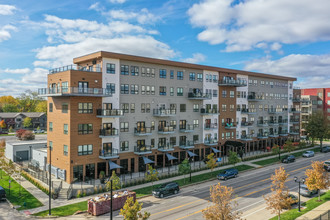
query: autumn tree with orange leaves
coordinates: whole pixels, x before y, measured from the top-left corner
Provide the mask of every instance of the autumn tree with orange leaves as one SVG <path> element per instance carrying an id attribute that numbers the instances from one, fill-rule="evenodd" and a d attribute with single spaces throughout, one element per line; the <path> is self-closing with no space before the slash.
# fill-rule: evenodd
<path id="1" fill-rule="evenodd" d="M 272 184 L 271 188 L 272 194 L 264 198 L 266 201 L 267 208 L 265 209 L 271 210 L 271 213 L 276 214 L 277 214 L 278 218 L 279 220 L 282 209 L 290 209 L 293 202 L 292 198 L 289 197 L 289 192 L 286 186 L 285 187 L 285 183 L 289 175 L 290 174 L 287 174 L 283 167 L 279 167 L 281 168 L 275 170 L 275 174 L 271 176 Z"/>
<path id="2" fill-rule="evenodd" d="M 241 213 L 233 210 L 237 207 L 237 203 L 233 200 L 233 189 L 232 187 L 222 186 L 219 182 L 218 184 L 210 187 L 210 197 L 213 204 L 213 205 L 207 207 L 203 212 L 203 217 L 208 220 L 232 220 L 241 219 L 240 217 Z"/>
<path id="3" fill-rule="evenodd" d="M 305 183 L 307 186 L 309 190 L 318 190 L 318 201 L 320 201 L 320 190 L 323 189 L 327 189 L 330 185 L 329 175 L 327 171 L 324 168 L 323 162 L 319 161 L 314 161 L 312 164 L 312 169 L 307 169 L 305 173 L 305 174 L 307 177 L 305 181 Z"/>

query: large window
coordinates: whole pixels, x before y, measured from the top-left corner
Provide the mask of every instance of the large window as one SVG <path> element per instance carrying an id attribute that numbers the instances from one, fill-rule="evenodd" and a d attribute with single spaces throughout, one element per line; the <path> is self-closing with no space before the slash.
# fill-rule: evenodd
<path id="1" fill-rule="evenodd" d="M 199 112 L 199 104 L 194 104 L 193 107 L 193 112 Z"/>
<path id="2" fill-rule="evenodd" d="M 131 103 L 130 109 L 131 107 L 131 113 L 135 113 L 135 103 Z"/>
<path id="3" fill-rule="evenodd" d="M 78 124 L 78 134 L 92 134 L 93 132 L 93 125 L 91 124 Z"/>
<path id="4" fill-rule="evenodd" d="M 178 87 L 177 90 L 177 96 L 183 96 L 183 88 L 182 87 Z"/>
<path id="5" fill-rule="evenodd" d="M 131 94 L 138 94 L 139 92 L 139 86 L 137 85 L 131 84 Z"/>
<path id="6" fill-rule="evenodd" d="M 177 80 L 183 80 L 183 72 L 182 71 L 178 71 L 177 74 Z"/>
<path id="7" fill-rule="evenodd" d="M 230 91 L 230 98 L 234 98 L 234 91 Z"/>
<path id="8" fill-rule="evenodd" d="M 91 103 L 78 103 L 78 113 L 93 113 L 93 104 Z"/>
<path id="9" fill-rule="evenodd" d="M 115 64 L 107 63 L 106 66 L 106 73 L 115 74 Z"/>
<path id="10" fill-rule="evenodd" d="M 121 84 L 121 94 L 129 94 L 129 85 L 127 84 Z"/>
<path id="11" fill-rule="evenodd" d="M 222 90 L 222 97 L 225 98 L 227 97 L 227 91 L 226 90 Z"/>
<path id="12" fill-rule="evenodd" d="M 213 90 L 213 97 L 217 97 L 218 95 L 218 90 Z"/>
<path id="13" fill-rule="evenodd" d="M 63 145 L 63 153 L 66 157 L 68 154 L 68 145 Z"/>
<path id="14" fill-rule="evenodd" d="M 129 103 L 121 103 L 121 109 L 122 109 L 124 113 L 129 113 Z"/>
<path id="15" fill-rule="evenodd" d="M 172 69 L 170 72 L 170 79 L 174 79 L 174 71 Z"/>
<path id="16" fill-rule="evenodd" d="M 115 94 L 115 83 L 107 83 L 106 86 L 107 92 L 110 92 L 111 94 Z"/>
<path id="17" fill-rule="evenodd" d="M 193 122 L 193 124 L 194 128 L 200 127 L 199 126 L 199 120 L 198 119 L 194 119 Z"/>
<path id="18" fill-rule="evenodd" d="M 189 78 L 190 81 L 195 81 L 195 73 L 191 72 L 190 71 Z"/>
<path id="19" fill-rule="evenodd" d="M 174 96 L 174 88 L 172 87 L 170 87 L 170 96 Z"/>
<path id="20" fill-rule="evenodd" d="M 78 156 L 85 155 L 91 155 L 93 152 L 93 145 L 89 144 L 91 145 L 79 145 L 78 148 Z"/>
<path id="21" fill-rule="evenodd" d="M 129 75 L 129 66 L 127 65 L 121 65 L 121 75 Z"/>
<path id="22" fill-rule="evenodd" d="M 51 122 L 49 122 L 49 131 L 52 132 L 53 130 L 53 123 Z"/>
<path id="23" fill-rule="evenodd" d="M 186 104 L 180 104 L 180 112 L 186 112 Z"/>
<path id="24" fill-rule="evenodd" d="M 62 103 L 62 113 L 68 113 L 68 103 Z"/>
<path id="25" fill-rule="evenodd" d="M 68 134 L 68 124 L 64 124 L 63 130 L 64 128 L 64 134 Z"/>
<path id="26" fill-rule="evenodd" d="M 197 81 L 203 81 L 203 74 L 201 73 L 197 73 Z"/>
<path id="27" fill-rule="evenodd" d="M 160 86 L 159 89 L 159 95 L 165 95 L 166 97 L 166 87 L 164 86 Z"/>
<path id="28" fill-rule="evenodd" d="M 53 112 L 53 103 L 49 103 L 49 112 Z"/>
<path id="29" fill-rule="evenodd" d="M 166 69 L 160 69 L 159 72 L 159 77 L 162 78 L 166 78 Z"/>
<path id="30" fill-rule="evenodd" d="M 129 149 L 129 142 L 127 141 L 122 141 L 120 145 L 121 149 L 120 147 L 120 151 L 124 152 L 122 151 L 128 151 Z"/>
<path id="31" fill-rule="evenodd" d="M 120 131 L 123 132 L 128 132 L 129 130 L 129 123 L 127 122 L 121 122 L 120 125 Z"/>
<path id="32" fill-rule="evenodd" d="M 138 76 L 139 74 L 139 67 L 137 66 L 131 66 L 131 75 L 134 76 Z"/>

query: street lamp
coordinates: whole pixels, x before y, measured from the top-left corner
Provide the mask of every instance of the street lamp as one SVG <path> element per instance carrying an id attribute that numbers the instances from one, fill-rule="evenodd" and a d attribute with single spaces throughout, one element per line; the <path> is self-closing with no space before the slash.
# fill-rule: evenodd
<path id="1" fill-rule="evenodd" d="M 299 198 L 298 203 L 298 212 L 302 211 L 300 209 L 301 204 L 300 197 L 300 185 L 303 184 L 304 184 L 305 180 L 305 178 L 302 178 L 294 177 L 294 181 L 298 183 L 299 185 L 298 193 L 299 197 L 298 195 Z"/>
<path id="2" fill-rule="evenodd" d="M 51 214 L 51 193 L 52 195 L 51 186 L 51 155 L 52 147 L 53 146 L 49 145 L 49 217 Z"/>

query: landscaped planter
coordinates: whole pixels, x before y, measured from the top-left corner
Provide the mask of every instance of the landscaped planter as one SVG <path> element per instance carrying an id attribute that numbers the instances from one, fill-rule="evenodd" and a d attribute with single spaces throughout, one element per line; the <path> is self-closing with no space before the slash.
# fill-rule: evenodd
<path id="1" fill-rule="evenodd" d="M 110 202 L 111 204 L 110 194 L 104 194 L 104 196 L 98 197 L 88 200 L 87 206 L 88 212 L 89 213 L 95 216 L 101 215 L 110 212 Z M 121 192 L 116 192 L 117 195 L 118 193 L 118 198 L 113 198 L 113 205 L 112 203 L 113 208 L 112 209 L 113 211 L 121 209 L 124 205 L 128 197 L 133 197 L 135 202 L 136 198 L 136 193 L 131 191 L 127 191 L 127 193 Z"/>

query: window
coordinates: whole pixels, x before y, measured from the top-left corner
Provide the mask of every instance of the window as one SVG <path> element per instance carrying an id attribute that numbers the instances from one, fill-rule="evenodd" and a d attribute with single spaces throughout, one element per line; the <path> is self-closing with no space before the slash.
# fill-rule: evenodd
<path id="1" fill-rule="evenodd" d="M 230 106 L 230 110 L 231 112 L 234 111 L 234 105 L 232 103 Z"/>
<path id="2" fill-rule="evenodd" d="M 317 102 L 318 105 L 322 105 L 322 100 L 320 100 L 318 101 Z"/>
<path id="3" fill-rule="evenodd" d="M 155 87 L 153 86 L 151 86 L 151 95 L 155 95 Z"/>
<path id="4" fill-rule="evenodd" d="M 194 143 L 198 143 L 199 141 L 199 135 L 193 135 L 193 141 Z"/>
<path id="5" fill-rule="evenodd" d="M 68 82 L 62 82 L 62 92 L 68 92 Z"/>
<path id="6" fill-rule="evenodd" d="M 120 131 L 123 132 L 128 132 L 129 130 L 129 123 L 127 122 L 121 122 L 120 125 Z"/>
<path id="7" fill-rule="evenodd" d="M 142 85 L 141 88 L 141 94 L 144 95 L 145 95 L 145 90 L 146 86 Z"/>
<path id="8" fill-rule="evenodd" d="M 264 86 L 265 82 L 264 81 L 260 81 L 261 86 Z"/>
<path id="9" fill-rule="evenodd" d="M 208 82 L 209 76 L 207 73 L 205 77 L 206 81 L 207 82 Z"/>
<path id="10" fill-rule="evenodd" d="M 78 148 L 78 156 L 85 155 L 92 155 L 93 151 L 93 145 L 79 145 Z"/>
<path id="11" fill-rule="evenodd" d="M 91 103 L 78 103 L 78 113 L 93 113 L 93 104 Z"/>
<path id="12" fill-rule="evenodd" d="M 53 103 L 49 103 L 49 112 L 53 112 Z"/>
<path id="13" fill-rule="evenodd" d="M 177 71 L 177 80 L 183 80 L 183 72 L 181 71 Z"/>
<path id="14" fill-rule="evenodd" d="M 189 75 L 189 80 L 191 81 L 195 81 L 195 73 L 191 72 Z"/>
<path id="15" fill-rule="evenodd" d="M 170 122 L 170 126 L 174 128 L 176 128 L 177 123 L 176 120 L 171 120 Z"/>
<path id="16" fill-rule="evenodd" d="M 122 84 L 121 87 L 121 94 L 129 94 L 129 85 L 127 84 Z"/>
<path id="17" fill-rule="evenodd" d="M 160 69 L 159 72 L 159 77 L 162 78 L 166 78 L 166 69 Z"/>
<path id="18" fill-rule="evenodd" d="M 213 82 L 217 83 L 218 81 L 218 76 L 217 75 L 213 75 Z"/>
<path id="19" fill-rule="evenodd" d="M 121 65 L 121 75 L 129 75 L 129 66 L 127 65 Z"/>
<path id="20" fill-rule="evenodd" d="M 174 146 L 176 145 L 176 137 L 170 137 L 170 144 Z"/>
<path id="21" fill-rule="evenodd" d="M 329 101 L 328 99 L 327 104 L 330 105 L 330 100 Z"/>
<path id="22" fill-rule="evenodd" d="M 150 95 L 150 86 L 146 86 L 146 94 L 149 95 Z"/>
<path id="23" fill-rule="evenodd" d="M 226 110 L 226 104 L 222 104 L 222 111 L 225 112 Z"/>
<path id="24" fill-rule="evenodd" d="M 135 113 L 135 103 L 131 103 L 131 111 L 130 109 L 131 113 Z"/>
<path id="25" fill-rule="evenodd" d="M 51 141 L 49 141 L 49 147 L 52 151 L 53 149 L 53 142 Z"/>
<path id="26" fill-rule="evenodd" d="M 193 120 L 193 126 L 194 128 L 198 128 L 199 126 L 199 121 L 200 120 L 197 119 Z"/>
<path id="27" fill-rule="evenodd" d="M 91 124 L 78 124 L 78 134 L 92 134 L 93 132 L 93 125 Z"/>
<path id="28" fill-rule="evenodd" d="M 174 71 L 172 69 L 170 72 L 170 79 L 174 79 Z"/>
<path id="29" fill-rule="evenodd" d="M 62 113 L 68 113 L 68 103 L 62 103 Z"/>
<path id="30" fill-rule="evenodd" d="M 110 92 L 111 94 L 115 94 L 115 83 L 107 83 L 106 86 L 107 92 Z"/>
<path id="31" fill-rule="evenodd" d="M 52 132 L 53 130 L 53 123 L 51 122 L 49 122 L 49 131 Z"/>
<path id="32" fill-rule="evenodd" d="M 159 95 L 166 95 L 166 87 L 164 86 L 160 86 L 159 89 Z"/>
<path id="33" fill-rule="evenodd" d="M 180 104 L 180 112 L 186 112 L 186 104 Z"/>
<path id="34" fill-rule="evenodd" d="M 151 139 L 151 143 L 150 141 L 151 145 L 150 143 L 151 148 L 155 148 L 155 139 Z"/>
<path id="35" fill-rule="evenodd" d="M 199 110 L 199 104 L 194 104 L 193 107 L 193 112 L 198 112 Z"/>
<path id="36" fill-rule="evenodd" d="M 174 96 L 174 88 L 172 87 L 170 87 L 170 96 Z"/>
<path id="37" fill-rule="evenodd" d="M 235 91 L 234 93 L 234 91 L 230 91 L 230 98 L 234 98 Z"/>
<path id="38" fill-rule="evenodd" d="M 129 113 L 129 103 L 121 103 L 121 109 L 122 109 L 124 113 Z"/>
<path id="39" fill-rule="evenodd" d="M 263 105 L 259 105 L 259 111 L 263 111 Z"/>
<path id="40" fill-rule="evenodd" d="M 63 145 L 63 153 L 66 157 L 68 154 L 68 145 Z"/>
<path id="41" fill-rule="evenodd" d="M 255 86 L 258 84 L 258 80 L 254 80 L 253 83 Z"/>
<path id="42" fill-rule="evenodd" d="M 322 93 L 320 92 L 316 94 L 318 95 L 317 96 L 321 98 L 323 97 Z"/>
<path id="43" fill-rule="evenodd" d="M 137 66 L 131 66 L 131 75 L 134 76 L 138 76 L 139 74 L 139 67 Z"/>
<path id="44" fill-rule="evenodd" d="M 151 124 L 151 130 L 155 130 L 155 121 L 152 121 Z"/>
<path id="45" fill-rule="evenodd" d="M 203 74 L 202 73 L 198 73 L 197 76 L 197 81 L 201 81 L 202 83 L 203 79 Z"/>
<path id="46" fill-rule="evenodd" d="M 219 90 L 213 90 L 213 97 L 217 97 L 218 91 Z"/>
<path id="47" fill-rule="evenodd" d="M 227 97 L 227 91 L 226 90 L 222 90 L 222 97 L 225 98 Z"/>
<path id="48" fill-rule="evenodd" d="M 68 124 L 64 124 L 64 129 L 63 127 L 64 131 L 64 134 L 68 134 Z"/>
<path id="49" fill-rule="evenodd" d="M 145 103 L 141 103 L 141 113 L 145 113 Z"/>
<path id="50" fill-rule="evenodd" d="M 115 64 L 107 63 L 106 66 L 106 73 L 115 74 Z"/>
<path id="51" fill-rule="evenodd" d="M 251 84 L 252 86 L 252 80 L 250 79 L 248 81 L 250 86 Z"/>
<path id="52" fill-rule="evenodd" d="M 150 103 L 146 103 L 146 113 L 150 113 Z"/>
<path id="53" fill-rule="evenodd" d="M 327 97 L 330 97 L 330 92 L 328 92 L 327 95 Z"/>
<path id="54" fill-rule="evenodd" d="M 131 94 L 138 94 L 139 92 L 139 86 L 137 85 L 131 84 Z"/>
<path id="55" fill-rule="evenodd" d="M 177 96 L 183 96 L 183 88 L 182 87 L 178 87 L 177 90 Z"/>
<path id="56" fill-rule="evenodd" d="M 129 142 L 127 141 L 122 141 L 120 145 L 121 146 L 120 151 L 128 151 L 129 149 Z"/>

